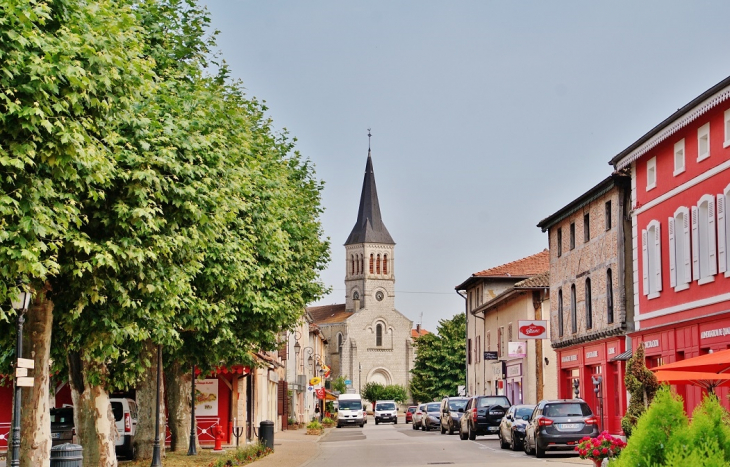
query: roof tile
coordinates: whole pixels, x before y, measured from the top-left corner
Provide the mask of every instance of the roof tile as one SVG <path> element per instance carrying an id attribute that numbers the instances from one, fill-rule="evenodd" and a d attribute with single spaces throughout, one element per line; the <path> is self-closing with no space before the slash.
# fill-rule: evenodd
<path id="1" fill-rule="evenodd" d="M 521 277 L 539 275 L 549 270 L 549 251 L 546 249 L 541 252 L 512 262 L 481 271 L 472 275 L 475 277 Z"/>

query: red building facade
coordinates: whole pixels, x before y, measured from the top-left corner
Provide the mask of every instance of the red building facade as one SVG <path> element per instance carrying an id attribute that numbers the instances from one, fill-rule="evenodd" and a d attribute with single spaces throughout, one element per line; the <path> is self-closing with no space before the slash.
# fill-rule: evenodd
<path id="1" fill-rule="evenodd" d="M 586 401 L 601 421 L 601 429 L 617 434 L 621 433 L 621 419 L 626 410 L 627 402 L 624 380 L 625 360 L 621 358 L 626 349 L 626 334 L 633 322 L 632 289 L 630 249 L 630 225 L 627 221 L 627 206 L 630 194 L 630 177 L 618 173 L 609 177 L 538 224 L 548 234 L 550 247 L 550 287 L 551 305 L 550 318 L 551 342 L 557 353 L 559 366 L 558 397 L 567 399 L 578 397 Z"/>
<path id="2" fill-rule="evenodd" d="M 726 211 L 730 197 L 730 78 L 726 78 L 677 111 L 610 161 L 617 170 L 631 169 L 632 240 L 635 316 L 635 330 L 630 333 L 634 350 L 643 341 L 646 350 L 647 366 L 652 367 L 724 349 L 730 348 L 730 270 L 729 266 L 730 224 Z M 688 412 L 698 404 L 702 396 L 699 388 L 680 386 L 676 390 L 683 396 Z M 719 389 L 720 400 L 728 406 L 727 389 Z"/>

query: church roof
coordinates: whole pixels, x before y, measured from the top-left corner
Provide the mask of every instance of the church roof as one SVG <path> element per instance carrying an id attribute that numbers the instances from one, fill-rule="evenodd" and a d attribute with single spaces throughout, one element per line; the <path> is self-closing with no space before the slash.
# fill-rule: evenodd
<path id="1" fill-rule="evenodd" d="M 324 324 L 342 323 L 353 314 L 346 311 L 346 304 L 335 304 L 333 305 L 329 305 L 313 307 L 308 307 L 307 311 L 310 315 L 315 323 L 319 325 Z"/>
<path id="2" fill-rule="evenodd" d="M 357 219 L 356 223 L 346 241 L 345 245 L 364 243 L 370 243 L 395 244 L 392 238 L 382 220 L 377 193 L 372 161 L 370 150 L 368 150 L 368 154 Z"/>
<path id="3" fill-rule="evenodd" d="M 476 278 L 509 279 L 525 279 L 549 271 L 549 251 L 545 248 L 542 252 L 508 263 L 481 271 L 475 273 L 468 279 L 461 284 L 455 287 L 456 290 L 465 290 L 466 286 Z"/>

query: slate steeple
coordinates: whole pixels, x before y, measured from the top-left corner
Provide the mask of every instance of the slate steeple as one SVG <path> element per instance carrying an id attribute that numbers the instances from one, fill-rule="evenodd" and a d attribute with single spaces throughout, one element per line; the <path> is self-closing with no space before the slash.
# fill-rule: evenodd
<path id="1" fill-rule="evenodd" d="M 384 224 L 382 220 L 377 193 L 372 161 L 371 153 L 369 148 L 357 220 L 355 225 L 352 230 L 345 243 L 347 245 L 362 243 L 377 243 L 394 245 L 395 243 Z"/>

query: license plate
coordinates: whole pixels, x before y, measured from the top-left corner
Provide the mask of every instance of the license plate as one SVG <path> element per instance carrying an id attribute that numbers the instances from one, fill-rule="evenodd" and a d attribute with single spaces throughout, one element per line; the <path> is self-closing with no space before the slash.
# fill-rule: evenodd
<path id="1" fill-rule="evenodd" d="M 346 421 L 349 423 L 353 423 L 356 421 L 353 419 L 351 419 Z"/>
<path id="2" fill-rule="evenodd" d="M 495 432 L 498 431 L 498 427 L 489 427 L 488 430 L 489 431 Z"/>
<path id="3" fill-rule="evenodd" d="M 56 439 L 60 438 L 60 433 L 58 432 L 54 433 L 52 433 L 52 438 Z"/>
<path id="4" fill-rule="evenodd" d="M 560 424 L 560 428 L 563 429 L 576 429 L 580 426 L 577 424 L 567 424 L 563 423 L 565 424 Z"/>

